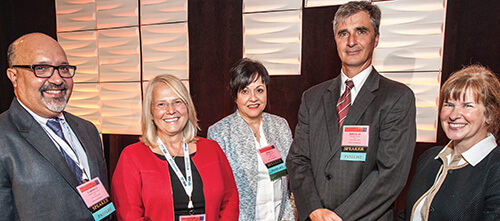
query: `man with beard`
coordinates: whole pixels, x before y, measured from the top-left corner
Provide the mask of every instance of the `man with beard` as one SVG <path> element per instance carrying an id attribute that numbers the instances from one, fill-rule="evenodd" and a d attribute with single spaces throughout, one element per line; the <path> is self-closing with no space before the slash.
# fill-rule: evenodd
<path id="1" fill-rule="evenodd" d="M 0 202 L 1 220 L 93 220 L 92 213 L 77 190 L 77 186 L 94 182 L 94 178 L 98 177 L 106 189 L 108 188 L 108 177 L 99 133 L 92 123 L 64 111 L 73 89 L 73 77 L 77 68 L 69 64 L 65 53 L 57 41 L 47 35 L 39 33 L 31 33 L 17 39 L 7 48 L 9 67 L 6 72 L 13 85 L 15 96 L 9 109 L 0 115 Z M 89 179 L 93 182 L 86 183 Z"/>

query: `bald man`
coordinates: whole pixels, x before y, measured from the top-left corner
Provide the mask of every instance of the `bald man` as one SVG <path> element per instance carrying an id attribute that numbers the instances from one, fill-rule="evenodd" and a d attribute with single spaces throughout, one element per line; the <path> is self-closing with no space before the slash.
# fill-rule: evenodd
<path id="1" fill-rule="evenodd" d="M 64 111 L 73 89 L 73 79 L 76 67 L 69 64 L 64 49 L 52 38 L 42 33 L 32 33 L 23 36 L 13 42 L 7 51 L 9 66 L 6 73 L 13 85 L 15 96 L 9 109 L 0 115 L 0 220 L 93 220 L 93 211 L 90 210 L 77 190 L 77 186 L 91 183 L 98 177 L 106 190 L 108 186 L 107 172 L 99 133 L 92 123 L 70 114 Z"/>

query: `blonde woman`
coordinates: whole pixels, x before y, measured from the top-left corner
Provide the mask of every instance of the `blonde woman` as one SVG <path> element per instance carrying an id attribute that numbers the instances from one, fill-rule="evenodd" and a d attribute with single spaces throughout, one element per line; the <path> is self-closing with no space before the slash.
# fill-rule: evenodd
<path id="1" fill-rule="evenodd" d="M 118 220 L 178 220 L 184 218 L 203 217 L 203 220 L 238 220 L 238 195 L 232 171 L 224 153 L 216 142 L 196 136 L 198 128 L 196 113 L 192 100 L 187 90 L 178 78 L 170 75 L 160 75 L 151 80 L 146 90 L 143 106 L 142 117 L 142 128 L 143 134 L 140 142 L 128 146 L 122 152 L 112 179 L 112 194 L 117 213 Z"/>

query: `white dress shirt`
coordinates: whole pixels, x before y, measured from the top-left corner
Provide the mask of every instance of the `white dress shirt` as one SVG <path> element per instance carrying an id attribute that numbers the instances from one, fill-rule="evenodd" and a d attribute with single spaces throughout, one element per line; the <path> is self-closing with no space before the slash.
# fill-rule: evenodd
<path id="1" fill-rule="evenodd" d="M 256 152 L 258 160 L 258 184 L 256 196 L 256 220 L 265 221 L 275 221 L 279 215 L 279 209 L 281 205 L 281 196 L 282 190 L 281 179 L 271 181 L 268 168 L 267 168 L 257 150 Z M 262 122 L 259 128 L 260 140 L 260 144 L 255 137 L 256 150 L 269 145 L 263 132 Z"/>
<path id="2" fill-rule="evenodd" d="M 364 84 L 367 78 L 373 69 L 373 65 L 371 65 L 352 78 L 348 78 L 344 73 L 342 69 L 341 72 L 341 82 L 342 80 L 340 95 L 341 95 L 345 92 L 346 86 L 345 81 L 349 79 L 353 81 L 354 85 L 350 92 L 351 92 L 351 105 L 353 104 L 356 97 L 359 92 Z"/>

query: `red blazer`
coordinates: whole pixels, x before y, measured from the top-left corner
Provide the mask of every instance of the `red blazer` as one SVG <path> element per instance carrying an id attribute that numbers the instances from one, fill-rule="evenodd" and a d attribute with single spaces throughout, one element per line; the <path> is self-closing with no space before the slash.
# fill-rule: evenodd
<path id="1" fill-rule="evenodd" d="M 172 193 L 168 166 L 168 162 L 160 159 L 144 144 L 138 142 L 126 147 L 122 152 L 113 176 L 111 185 L 112 199 L 115 207 L 118 220 L 163 220 L 174 221 L 174 215 Z M 206 220 L 210 221 L 221 220 L 238 220 L 239 211 L 238 194 L 232 171 L 225 155 L 218 144 L 214 141 L 198 137 L 196 154 L 192 159 L 200 174 L 203 184 L 205 203 Z"/>

